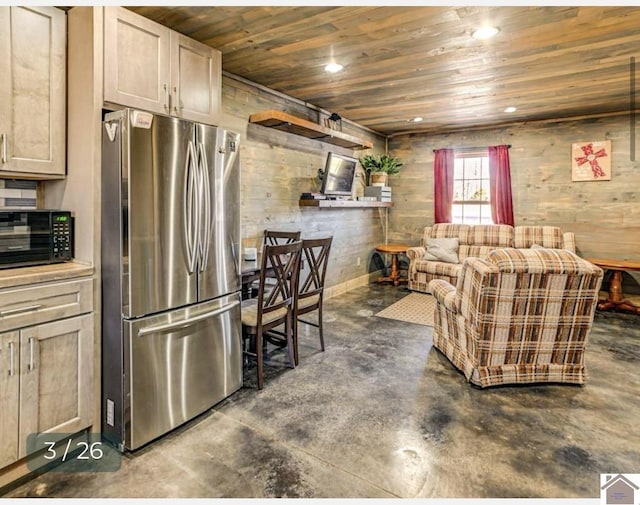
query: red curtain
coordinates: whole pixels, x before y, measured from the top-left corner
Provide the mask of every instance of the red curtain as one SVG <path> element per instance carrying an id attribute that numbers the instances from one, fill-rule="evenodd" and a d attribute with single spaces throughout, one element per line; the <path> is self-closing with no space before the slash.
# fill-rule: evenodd
<path id="1" fill-rule="evenodd" d="M 434 167 L 434 223 L 452 223 L 453 184 L 454 166 L 454 149 L 443 148 L 435 150 Z"/>
<path id="2" fill-rule="evenodd" d="M 492 217 L 494 224 L 505 224 L 514 226 L 514 221 L 512 199 L 509 154 L 507 145 L 489 146 L 488 148 L 489 160 L 490 192 Z"/>

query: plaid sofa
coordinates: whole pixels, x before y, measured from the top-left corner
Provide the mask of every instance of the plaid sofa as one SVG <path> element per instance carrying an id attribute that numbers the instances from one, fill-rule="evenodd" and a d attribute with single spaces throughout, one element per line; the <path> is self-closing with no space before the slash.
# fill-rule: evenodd
<path id="1" fill-rule="evenodd" d="M 436 279 L 443 279 L 455 285 L 464 259 L 471 257 L 485 258 L 489 252 L 497 248 L 509 247 L 522 248 L 530 248 L 534 243 L 546 248 L 565 249 L 575 253 L 575 235 L 571 232 L 563 232 L 559 227 L 551 226 L 518 226 L 514 227 L 507 225 L 470 225 L 443 223 L 424 228 L 420 246 L 409 248 L 406 253 L 410 261 L 408 273 L 408 288 L 411 290 L 429 293 L 429 281 Z M 426 250 L 426 246 L 428 238 L 458 238 L 459 242 L 458 256 L 459 260 L 458 264 L 423 259 Z"/>
<path id="2" fill-rule="evenodd" d="M 565 250 L 500 248 L 489 252 L 485 258 L 467 258 L 463 263 L 456 287 L 443 280 L 430 281 L 430 288 L 436 300 L 434 331 L 434 344 L 466 377 L 468 381 L 481 387 L 515 383 L 557 382 L 583 384 L 586 379 L 584 356 L 585 344 L 592 325 L 603 273 L 602 269 Z"/>

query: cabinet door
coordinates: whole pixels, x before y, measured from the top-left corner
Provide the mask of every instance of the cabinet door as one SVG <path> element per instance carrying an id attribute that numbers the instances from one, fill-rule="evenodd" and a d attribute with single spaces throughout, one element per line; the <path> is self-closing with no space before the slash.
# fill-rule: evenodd
<path id="1" fill-rule="evenodd" d="M 221 95 L 221 52 L 176 32 L 171 32 L 171 81 L 172 89 L 171 114 L 182 118 L 217 126 L 219 122 Z"/>
<path id="2" fill-rule="evenodd" d="M 18 459 L 18 416 L 19 394 L 19 331 L 0 334 L 0 453 L 0 468 L 12 463 Z"/>
<path id="3" fill-rule="evenodd" d="M 22 329 L 20 333 L 21 365 L 20 381 L 20 413 L 19 458 L 25 457 L 28 434 L 47 433 L 74 433 L 91 426 L 91 402 L 93 367 L 93 331 L 91 314 Z"/>
<path id="4" fill-rule="evenodd" d="M 12 91 L 11 66 L 9 63 L 11 60 L 11 49 L 10 28 L 11 24 L 10 17 L 11 7 L 0 7 L 0 170 L 5 170 L 7 166 L 7 155 L 6 150 L 11 122 L 11 116 L 12 106 L 11 101 Z"/>
<path id="5" fill-rule="evenodd" d="M 65 111 L 66 75 L 66 17 L 63 11 L 54 7 L 1 7 L 0 12 L 0 120 L 0 171 L 5 175 L 38 175 L 60 177 L 65 175 L 65 143 L 66 121 Z"/>
<path id="6" fill-rule="evenodd" d="M 169 114 L 170 87 L 169 58 L 170 29 L 121 7 L 105 7 L 104 64 L 104 101 L 158 113 Z"/>

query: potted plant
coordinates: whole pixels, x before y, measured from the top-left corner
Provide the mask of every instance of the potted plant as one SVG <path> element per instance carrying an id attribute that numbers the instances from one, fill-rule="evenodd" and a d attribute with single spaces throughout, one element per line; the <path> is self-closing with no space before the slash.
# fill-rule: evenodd
<path id="1" fill-rule="evenodd" d="M 369 154 L 358 160 L 367 173 L 367 185 L 380 186 L 387 186 L 388 175 L 398 174 L 403 163 L 396 157 L 392 157 L 387 154 L 376 154 L 378 155 Z"/>

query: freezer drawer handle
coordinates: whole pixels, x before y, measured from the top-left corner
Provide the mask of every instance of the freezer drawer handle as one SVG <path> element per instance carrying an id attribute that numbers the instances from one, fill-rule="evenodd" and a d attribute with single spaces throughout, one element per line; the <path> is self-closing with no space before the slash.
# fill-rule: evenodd
<path id="1" fill-rule="evenodd" d="M 41 308 L 43 306 L 40 304 L 36 305 L 32 305 L 8 310 L 0 311 L 0 318 L 21 313 L 35 311 Z"/>
<path id="2" fill-rule="evenodd" d="M 228 311 L 241 303 L 237 300 L 225 306 L 215 310 L 198 315 L 189 319 L 176 322 L 143 328 L 138 331 L 138 336 L 141 337 L 149 334 L 167 332 L 187 327 L 195 323 L 223 313 Z"/>

